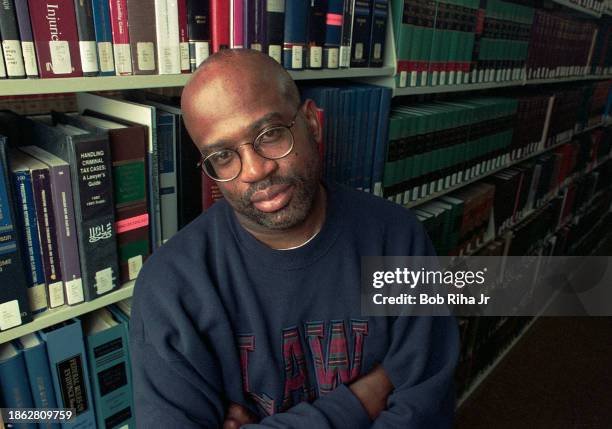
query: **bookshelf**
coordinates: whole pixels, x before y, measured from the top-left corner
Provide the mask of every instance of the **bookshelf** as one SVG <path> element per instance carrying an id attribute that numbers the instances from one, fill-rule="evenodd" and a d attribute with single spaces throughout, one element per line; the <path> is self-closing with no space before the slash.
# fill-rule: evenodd
<path id="1" fill-rule="evenodd" d="M 424 198 L 405 204 L 404 207 L 409 208 L 415 207 L 442 196 L 473 183 L 481 180 L 486 177 L 494 174 L 498 172 L 509 168 L 515 165 L 542 154 L 545 153 L 571 141 L 571 138 L 564 141 L 553 144 L 543 149 L 534 152 L 528 155 L 512 161 L 500 167 L 491 170 L 485 173 L 458 184 L 452 186 L 445 190 L 434 193 Z M 588 132 L 601 126 L 606 126 L 610 123 L 607 121 L 601 121 L 603 122 L 585 128 L 573 134 L 573 136 Z"/>
<path id="2" fill-rule="evenodd" d="M 589 9 L 581 6 L 568 0 L 553 0 L 553 3 L 569 8 L 586 15 L 591 17 L 600 18 L 602 14 L 592 9 Z"/>
<path id="3" fill-rule="evenodd" d="M 2 332 L 0 332 L 0 344 L 7 342 L 29 333 L 37 331 L 77 316 L 102 308 L 114 303 L 128 298 L 132 296 L 134 285 L 134 281 L 130 281 L 119 288 L 107 294 L 88 302 L 84 302 L 73 306 L 63 306 L 56 309 L 46 311 L 38 315 L 35 315 L 33 321 L 29 323 L 20 325 Z"/>
<path id="4" fill-rule="evenodd" d="M 37 79 L 13 79 L 0 81 L 0 96 L 43 94 L 75 92 L 121 90 L 155 88 L 180 87 L 184 86 L 190 78 L 192 74 L 178 74 L 176 75 L 145 75 L 67 78 Z M 379 68 L 359 68 L 288 71 L 294 80 L 350 79 L 392 76 L 394 72 L 394 68 L 390 66 Z"/>
<path id="5" fill-rule="evenodd" d="M 518 80 L 502 82 L 493 82 L 469 84 L 414 87 L 394 88 L 393 96 L 396 97 L 414 95 L 435 94 L 468 91 L 473 91 L 511 87 L 564 83 L 581 81 L 600 80 L 611 79 L 612 76 L 605 75 L 585 75 L 579 76 L 554 78 L 544 79 Z"/>

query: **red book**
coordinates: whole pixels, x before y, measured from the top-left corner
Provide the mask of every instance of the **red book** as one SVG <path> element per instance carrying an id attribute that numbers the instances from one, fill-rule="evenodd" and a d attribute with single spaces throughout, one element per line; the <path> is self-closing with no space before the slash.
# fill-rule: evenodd
<path id="1" fill-rule="evenodd" d="M 190 73 L 189 50 L 188 21 L 186 0 L 178 0 L 178 21 L 179 31 L 180 63 L 181 73 Z"/>
<path id="2" fill-rule="evenodd" d="M 79 43 L 73 0 L 28 0 L 30 15 L 38 65 L 41 78 L 66 77 L 82 77 L 82 71 L 80 58 Z"/>
<path id="3" fill-rule="evenodd" d="M 211 26 L 211 33 L 213 53 L 217 52 L 221 49 L 225 49 L 230 47 L 230 9 L 228 0 L 210 0 Z"/>
<path id="4" fill-rule="evenodd" d="M 132 65 L 128 24 L 127 4 L 126 0 L 109 0 L 111 28 L 112 33 L 113 49 L 116 75 L 132 75 Z"/>

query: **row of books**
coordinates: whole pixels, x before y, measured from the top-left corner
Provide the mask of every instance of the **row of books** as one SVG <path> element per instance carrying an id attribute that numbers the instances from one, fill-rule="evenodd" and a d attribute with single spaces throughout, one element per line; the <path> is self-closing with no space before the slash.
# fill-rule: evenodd
<path id="1" fill-rule="evenodd" d="M 60 114 L 24 117 L 8 111 L 0 112 L 0 133 L 5 135 L 2 140 L 0 209 L 6 228 L 2 231 L 3 241 L 9 243 L 2 260 L 6 269 L 0 272 L 0 280 L 11 286 L 0 290 L 0 305 L 11 303 L 10 318 L 0 324 L 1 331 L 28 321 L 32 315 L 53 308 L 92 300 L 135 278 L 149 254 L 202 212 L 206 194 L 202 192 L 202 176 L 196 167 L 200 154 L 183 127 L 181 110 L 172 100 L 135 102 L 80 93 L 77 102 L 81 114 Z"/>
<path id="2" fill-rule="evenodd" d="M 555 206 L 558 211 L 555 216 L 554 230 L 567 223 L 575 209 L 584 205 L 603 187 L 612 185 L 612 162 L 608 160 L 612 151 L 612 133 L 607 129 L 579 136 L 576 140 L 561 146 L 553 152 L 544 154 L 534 159 L 507 169 L 441 197 L 420 205 L 413 209 L 427 230 L 439 255 L 458 255 L 470 253 L 492 237 L 500 236 L 544 206 Z M 535 242 L 538 235 L 544 236 L 551 232 L 546 228 L 536 227 L 526 241 Z"/>
<path id="3" fill-rule="evenodd" d="M 606 7 L 607 1 L 601 0 L 567 0 L 571 3 L 594 12 L 603 13 Z"/>
<path id="4" fill-rule="evenodd" d="M 558 229 L 556 223 L 559 213 L 559 205 L 552 202 L 548 207 L 515 228 L 511 233 L 497 239 L 477 253 L 484 256 L 500 256 L 525 255 L 528 250 L 539 258 L 558 255 L 589 255 L 596 251 L 603 240 L 609 239 L 612 225 L 612 215 L 609 210 L 612 199 L 608 181 L 608 190 L 573 221 Z M 492 316 L 488 317 L 459 317 L 461 348 L 459 361 L 455 375 L 458 394 L 465 392 L 478 376 L 489 367 L 531 320 L 529 317 L 517 317 Z M 606 170 L 611 171 L 610 166 L 609 162 Z"/>
<path id="5" fill-rule="evenodd" d="M 0 78 L 103 76 L 121 75 L 176 74 L 193 72 L 201 62 L 211 54 L 225 48 L 250 48 L 265 52 L 289 69 L 356 67 L 379 67 L 383 65 L 389 0 L 335 0 L 331 1 L 237 0 L 64 0 L 52 3 L 40 0 L 5 0 L 0 15 L 0 32 L 2 39 Z"/>
<path id="6" fill-rule="evenodd" d="M 498 0 L 473 1 L 469 0 L 448 0 L 433 2 L 422 0 L 393 0 L 392 5 L 393 27 L 397 61 L 396 87 L 451 85 L 584 75 L 591 70 L 592 58 L 599 59 L 594 52 L 594 44 L 598 36 L 598 24 L 514 3 Z M 606 50 L 602 41 L 600 49 Z"/>
<path id="7" fill-rule="evenodd" d="M 34 428 L 40 427 L 51 428 L 69 427 L 92 428 L 122 428 L 135 427 L 133 404 L 131 367 L 128 340 L 129 304 L 121 303 L 86 314 L 0 345 L 0 407 L 17 409 L 34 408 L 42 411 L 48 408 L 72 409 L 72 419 L 63 422 L 19 424 L 9 427 Z"/>

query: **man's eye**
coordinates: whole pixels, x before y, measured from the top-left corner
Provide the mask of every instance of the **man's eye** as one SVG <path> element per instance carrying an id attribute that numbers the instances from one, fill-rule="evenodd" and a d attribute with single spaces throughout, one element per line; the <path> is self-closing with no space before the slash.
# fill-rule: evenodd
<path id="1" fill-rule="evenodd" d="M 210 162 L 216 165 L 223 165 L 228 163 L 232 161 L 234 154 L 232 151 L 228 150 L 223 150 L 225 151 L 220 151 L 213 154 L 209 157 Z"/>
<path id="2" fill-rule="evenodd" d="M 265 131 L 261 134 L 259 139 L 261 143 L 274 143 L 282 139 L 283 135 L 284 135 L 283 130 L 282 128 L 274 128 Z"/>

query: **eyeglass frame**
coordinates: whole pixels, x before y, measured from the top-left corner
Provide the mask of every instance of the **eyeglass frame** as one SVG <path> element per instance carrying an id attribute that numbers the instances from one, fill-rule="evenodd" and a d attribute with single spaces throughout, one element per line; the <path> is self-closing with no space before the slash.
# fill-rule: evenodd
<path id="1" fill-rule="evenodd" d="M 252 145 L 254 153 L 263 158 L 269 160 L 276 160 L 284 158 L 292 152 L 295 144 L 295 137 L 292 131 L 292 127 L 296 124 L 297 117 L 303 104 L 300 104 L 298 107 L 289 124 L 283 124 L 275 125 L 262 129 L 251 142 L 246 142 L 239 145 L 234 148 L 227 148 L 215 151 L 205 156 L 201 153 L 202 157 L 195 167 L 200 168 L 208 177 L 217 182 L 228 182 L 233 180 L 240 176 L 243 166 L 243 160 L 238 148 L 248 145 Z M 266 133 L 277 128 L 283 128 L 289 131 L 291 138 L 291 145 L 287 152 L 281 156 L 272 158 L 265 156 L 258 151 L 255 144 L 259 138 L 263 136 Z M 208 159 L 214 155 L 227 150 L 232 151 L 236 153 L 240 162 L 240 169 L 236 175 L 229 179 L 218 179 L 211 176 L 203 165 Z"/>

